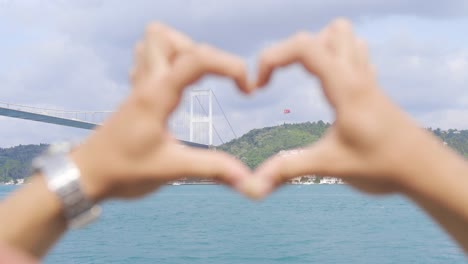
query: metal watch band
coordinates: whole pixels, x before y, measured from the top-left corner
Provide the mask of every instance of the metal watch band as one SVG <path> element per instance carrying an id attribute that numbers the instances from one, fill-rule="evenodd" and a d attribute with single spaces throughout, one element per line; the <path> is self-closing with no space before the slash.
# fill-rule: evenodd
<path id="1" fill-rule="evenodd" d="M 33 162 L 33 169 L 42 173 L 46 180 L 48 188 L 57 195 L 63 206 L 64 215 L 70 228 L 79 228 L 89 223 L 95 219 L 100 215 L 101 211 L 100 207 L 96 205 L 83 193 L 80 182 L 80 173 L 79 169 L 68 156 L 69 148 L 53 146 L 43 155 L 36 158 Z"/>

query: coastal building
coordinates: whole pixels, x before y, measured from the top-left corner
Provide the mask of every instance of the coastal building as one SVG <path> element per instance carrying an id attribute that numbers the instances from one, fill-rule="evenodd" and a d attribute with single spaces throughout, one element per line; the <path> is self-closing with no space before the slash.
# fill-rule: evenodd
<path id="1" fill-rule="evenodd" d="M 4 183 L 4 185 L 19 185 L 24 184 L 25 180 L 23 179 L 17 179 L 15 180 L 11 180 L 7 182 Z"/>
<path id="2" fill-rule="evenodd" d="M 328 177 L 324 177 L 320 180 L 320 184 L 344 184 L 343 180 L 339 178 L 333 177 L 326 176 Z"/>
<path id="3" fill-rule="evenodd" d="M 314 175 L 305 175 L 303 176 L 295 177 L 288 182 L 291 184 L 300 184 L 304 185 L 317 184 L 344 184 L 343 180 L 339 178 L 328 176 L 322 177 Z M 284 150 L 280 151 L 277 155 L 281 157 L 288 157 L 300 154 L 304 150 L 302 149 L 294 149 L 292 150 Z"/>

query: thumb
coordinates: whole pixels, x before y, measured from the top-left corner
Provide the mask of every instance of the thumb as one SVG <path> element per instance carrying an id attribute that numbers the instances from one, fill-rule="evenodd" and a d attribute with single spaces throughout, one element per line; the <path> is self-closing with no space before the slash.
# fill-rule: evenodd
<path id="1" fill-rule="evenodd" d="M 256 169 L 254 180 L 250 181 L 252 192 L 256 192 L 258 198 L 263 197 L 277 188 L 290 179 L 301 176 L 314 175 L 321 175 L 326 176 L 328 175 L 339 176 L 349 164 L 343 164 L 347 161 L 342 148 L 337 147 L 340 146 L 329 137 L 325 137 L 307 148 L 294 150 L 288 152 L 284 154 L 279 154 L 267 160 Z"/>
<path id="2" fill-rule="evenodd" d="M 170 155 L 177 159 L 179 165 L 174 174 L 180 177 L 184 176 L 215 180 L 230 186 L 239 191 L 241 191 L 241 187 L 243 182 L 250 178 L 252 174 L 251 170 L 240 161 L 232 156 L 220 151 L 197 149 L 183 146 L 179 146 L 174 152 L 175 155 Z"/>

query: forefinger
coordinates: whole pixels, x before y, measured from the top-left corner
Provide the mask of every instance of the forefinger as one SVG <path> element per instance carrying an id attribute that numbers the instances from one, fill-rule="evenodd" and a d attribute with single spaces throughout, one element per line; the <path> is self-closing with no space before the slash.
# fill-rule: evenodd
<path id="1" fill-rule="evenodd" d="M 174 62 L 173 70 L 171 74 L 171 80 L 170 80 L 174 90 L 180 93 L 185 88 L 199 79 L 206 74 L 213 74 L 230 78 L 235 81 L 240 90 L 247 93 L 251 90 L 249 87 L 247 79 L 247 69 L 243 59 L 239 57 L 206 45 L 195 45 L 192 49 L 182 53 L 178 56 Z"/>
<path id="2" fill-rule="evenodd" d="M 267 49 L 261 54 L 258 67 L 258 73 L 256 85 L 258 87 L 262 87 L 268 83 L 274 70 L 277 68 L 286 66 L 295 63 L 300 63 L 304 65 L 310 73 L 320 75 L 320 69 L 319 64 L 323 62 L 323 54 L 324 56 L 323 47 L 319 43 L 319 36 L 313 36 L 306 32 L 300 32 L 286 40 L 275 45 Z"/>
<path id="3" fill-rule="evenodd" d="M 145 43 L 149 44 L 148 50 L 154 49 L 159 50 L 163 53 L 166 59 L 170 60 L 177 56 L 176 55 L 189 49 L 194 45 L 191 39 L 182 33 L 173 28 L 172 28 L 160 23 L 152 23 L 147 27 L 145 37 Z"/>

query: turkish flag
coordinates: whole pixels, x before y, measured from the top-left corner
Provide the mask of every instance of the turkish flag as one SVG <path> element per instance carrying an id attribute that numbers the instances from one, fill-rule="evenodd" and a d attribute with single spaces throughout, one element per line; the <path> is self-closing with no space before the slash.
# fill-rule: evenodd
<path id="1" fill-rule="evenodd" d="M 286 114 L 292 113 L 291 112 L 291 110 L 289 109 L 284 109 L 283 113 Z"/>

